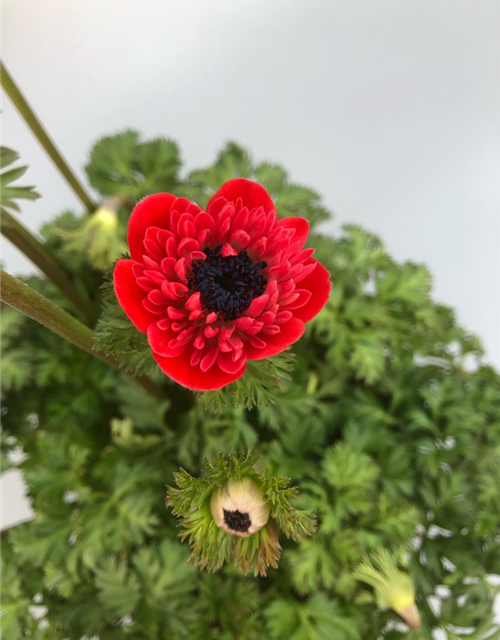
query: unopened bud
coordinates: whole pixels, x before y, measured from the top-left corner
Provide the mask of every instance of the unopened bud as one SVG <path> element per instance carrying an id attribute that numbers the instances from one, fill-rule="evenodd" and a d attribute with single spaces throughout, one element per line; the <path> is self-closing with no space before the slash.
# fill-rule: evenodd
<path id="1" fill-rule="evenodd" d="M 118 196 L 108 200 L 93 213 L 82 218 L 76 227 L 60 229 L 57 234 L 65 241 L 65 248 L 66 252 L 82 253 L 86 254 L 89 261 L 94 268 L 103 270 L 107 268 L 122 254 L 126 251 L 125 232 L 120 226 L 118 214 L 120 207 L 128 205 L 127 199 Z"/>
<path id="2" fill-rule="evenodd" d="M 101 226 L 105 228 L 116 229 L 118 224 L 118 220 L 116 212 L 108 208 L 107 209 L 105 205 L 99 208 L 91 217 L 91 222 L 92 226 Z"/>
<path id="3" fill-rule="evenodd" d="M 239 481 L 230 481 L 223 487 L 216 490 L 212 496 L 210 506 L 215 523 L 227 533 L 238 536 L 247 537 L 255 533 L 265 526 L 269 519 L 270 509 L 259 486 L 250 478 L 245 478 Z"/>
<path id="4" fill-rule="evenodd" d="M 421 623 L 419 613 L 415 603 L 415 591 L 413 583 L 410 577 L 398 568 L 396 560 L 385 550 L 381 549 L 378 553 L 373 555 L 358 567 L 355 573 L 357 578 L 371 585 L 374 589 L 377 602 L 381 608 L 389 608 L 396 612 L 413 630 L 419 628 Z"/>

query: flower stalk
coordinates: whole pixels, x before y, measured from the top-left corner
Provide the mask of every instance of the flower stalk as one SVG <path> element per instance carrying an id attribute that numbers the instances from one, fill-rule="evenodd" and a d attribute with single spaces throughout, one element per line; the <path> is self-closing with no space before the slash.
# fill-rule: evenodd
<path id="1" fill-rule="evenodd" d="M 75 288 L 69 276 L 61 265 L 38 239 L 15 217 L 4 211 L 2 216 L 0 229 L 3 236 L 7 239 L 42 271 L 68 300 L 83 314 L 89 324 L 94 324 L 97 319 L 97 315 L 89 302 L 82 297 Z"/>
<path id="2" fill-rule="evenodd" d="M 109 354 L 94 350 L 95 336 L 92 330 L 67 313 L 52 302 L 15 277 L 2 270 L 1 275 L 1 288 L 0 299 L 8 305 L 16 309 L 47 328 L 67 341 L 129 376 L 149 393 L 158 398 L 163 398 L 162 392 L 152 380 L 145 376 L 137 376 L 123 369 L 117 359 Z"/>
<path id="3" fill-rule="evenodd" d="M 0 61 L 0 83 L 8 96 L 24 120 L 74 192 L 89 212 L 95 209 L 95 204 L 66 161 L 49 136 L 47 132 L 9 73 L 2 61 Z"/>

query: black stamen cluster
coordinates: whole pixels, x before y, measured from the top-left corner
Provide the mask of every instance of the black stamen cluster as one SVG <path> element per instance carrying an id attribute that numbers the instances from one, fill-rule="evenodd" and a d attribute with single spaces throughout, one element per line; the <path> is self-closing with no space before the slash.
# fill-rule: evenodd
<path id="1" fill-rule="evenodd" d="M 239 317 L 250 305 L 253 299 L 263 294 L 267 283 L 267 278 L 259 272 L 268 265 L 264 260 L 255 264 L 244 250 L 236 256 L 223 257 L 221 254 L 222 244 L 213 249 L 203 249 L 207 259 L 193 263 L 193 277 L 188 281 L 192 289 L 200 292 L 202 305 L 211 312 L 215 312 L 225 320 L 233 320 Z"/>
<path id="2" fill-rule="evenodd" d="M 224 521 L 228 528 L 234 531 L 241 532 L 247 532 L 252 524 L 248 513 L 243 513 L 238 510 L 234 511 L 229 511 L 223 508 L 224 517 Z"/>

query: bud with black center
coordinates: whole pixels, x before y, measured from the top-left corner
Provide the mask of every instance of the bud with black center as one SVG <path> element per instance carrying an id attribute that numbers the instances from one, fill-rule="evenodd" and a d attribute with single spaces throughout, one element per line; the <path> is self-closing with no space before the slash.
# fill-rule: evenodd
<path id="1" fill-rule="evenodd" d="M 245 454 L 220 455 L 214 459 L 205 461 L 204 477 L 198 479 L 182 469 L 174 475 L 176 487 L 167 487 L 167 504 L 172 507 L 173 514 L 181 519 L 181 539 L 189 542 L 192 550 L 191 559 L 198 567 L 216 571 L 230 561 L 246 575 L 251 570 L 255 575 L 266 576 L 269 567 L 276 568 L 281 554 L 280 533 L 299 542 L 314 532 L 316 523 L 313 512 L 297 509 L 293 504 L 297 496 L 297 487 L 290 487 L 288 478 L 267 477 L 265 473 L 265 463 L 257 453 L 250 451 Z"/>
<path id="2" fill-rule="evenodd" d="M 270 510 L 262 491 L 255 481 L 248 477 L 238 481 L 232 479 L 223 487 L 216 490 L 212 496 L 210 506 L 215 523 L 226 532 L 232 535 L 247 537 L 255 533 L 265 526 L 269 518 Z"/>

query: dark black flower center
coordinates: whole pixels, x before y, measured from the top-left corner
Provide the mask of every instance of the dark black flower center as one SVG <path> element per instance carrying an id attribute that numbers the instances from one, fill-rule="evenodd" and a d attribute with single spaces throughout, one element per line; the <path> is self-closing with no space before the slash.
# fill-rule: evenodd
<path id="1" fill-rule="evenodd" d="M 243 513 L 238 510 L 234 511 L 229 511 L 223 508 L 224 517 L 224 521 L 228 528 L 234 531 L 241 532 L 247 532 L 249 529 L 252 523 L 248 513 Z"/>
<path id="2" fill-rule="evenodd" d="M 225 320 L 233 320 L 240 316 L 250 305 L 253 299 L 263 294 L 267 283 L 267 278 L 259 272 L 266 267 L 267 263 L 262 261 L 255 264 L 245 251 L 233 256 L 221 256 L 221 245 L 213 249 L 203 249 L 207 259 L 193 263 L 193 276 L 189 282 L 192 289 L 201 293 L 201 303 L 207 309 L 218 314 Z"/>

